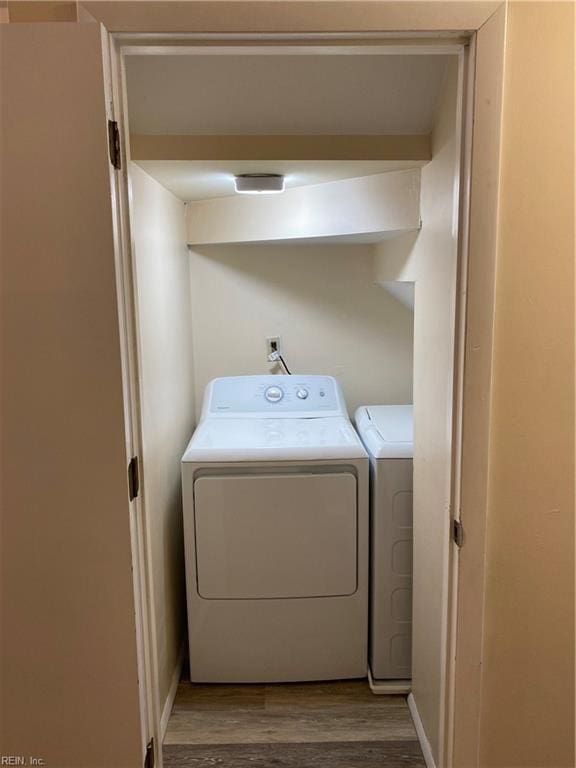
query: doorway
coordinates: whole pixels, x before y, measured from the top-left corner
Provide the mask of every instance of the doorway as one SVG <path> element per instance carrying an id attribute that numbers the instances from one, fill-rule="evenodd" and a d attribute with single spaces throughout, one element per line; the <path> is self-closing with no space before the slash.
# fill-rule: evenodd
<path id="1" fill-rule="evenodd" d="M 294 45 L 287 57 L 285 48 L 258 48 L 255 54 L 252 42 L 239 49 L 219 46 L 179 47 L 177 56 L 166 46 L 139 49 L 133 42 L 128 48 L 120 38 L 112 48 L 112 72 L 116 95 L 116 113 L 126 140 L 126 158 L 162 185 L 176 184 L 176 173 L 169 163 L 199 162 L 197 156 L 190 162 L 190 153 L 207 144 L 205 132 L 184 141 L 181 133 L 167 134 L 179 138 L 181 155 L 175 161 L 168 144 L 175 144 L 174 138 L 153 132 L 147 134 L 132 133 L 130 108 L 130 64 L 140 58 L 153 70 L 142 76 L 150 99 L 154 65 L 164 57 L 176 69 L 168 74 L 172 82 L 185 63 L 212 67 L 220 54 L 223 62 L 234 57 L 255 60 L 251 62 L 258 72 L 265 62 L 265 56 L 291 58 L 299 63 L 315 56 L 324 63 L 328 58 L 342 59 L 348 72 L 355 57 L 364 64 L 373 59 L 393 62 L 396 68 L 402 57 L 412 58 L 412 76 L 425 55 L 429 75 L 437 56 L 449 60 L 435 94 L 439 98 L 428 103 L 432 112 L 441 109 L 433 130 L 429 126 L 428 145 L 422 139 L 425 134 L 340 134 L 337 160 L 319 160 L 316 156 L 324 134 L 313 134 L 308 149 L 302 147 L 302 135 L 293 134 L 294 143 L 300 145 L 290 151 L 300 153 L 296 158 L 286 157 L 286 148 L 278 156 L 281 134 L 265 134 L 273 149 L 262 150 L 262 135 L 247 134 L 237 141 L 235 151 L 248 153 L 248 161 L 242 155 L 223 161 L 232 169 L 234 162 L 303 162 L 300 155 L 307 150 L 309 163 L 325 163 L 334 174 L 334 165 L 357 164 L 350 178 L 359 179 L 358 163 L 371 167 L 366 177 L 418 170 L 422 228 L 417 225 L 397 232 L 395 237 L 366 242 L 366 232 L 362 233 L 365 242 L 353 241 L 345 247 L 361 248 L 358 261 L 370 262 L 374 283 L 384 295 L 395 287 L 415 283 L 414 354 L 419 359 L 414 377 L 416 514 L 415 546 L 414 693 L 410 704 L 428 762 L 433 755 L 441 755 L 445 735 L 450 626 L 452 625 L 454 606 L 450 602 L 451 578 L 455 571 L 455 548 L 450 544 L 451 498 L 453 492 L 453 435 L 458 434 L 452 404 L 455 396 L 455 358 L 457 356 L 458 239 L 461 239 L 462 133 L 467 59 L 462 42 L 411 47 L 394 43 L 391 47 L 346 46 L 319 49 Z M 145 489 L 153 483 L 154 462 L 147 462 L 146 397 L 143 391 L 147 353 L 142 309 L 153 306 L 153 295 L 144 300 L 144 280 L 138 276 L 135 249 L 126 247 L 135 242 L 135 196 L 132 194 L 131 221 L 125 206 L 122 217 L 124 223 L 125 250 L 122 266 L 128 288 L 122 298 L 128 318 L 125 338 L 125 375 L 138 395 L 134 397 L 133 430 L 141 461 L 144 494 L 142 500 L 144 525 L 136 537 L 141 551 L 143 593 L 147 616 L 143 620 L 142 647 L 150 682 L 148 693 L 151 732 L 158 742 L 166 726 L 178 681 L 181 652 L 177 649 L 178 662 L 167 663 L 161 654 L 174 640 L 167 642 L 166 627 L 175 628 L 179 588 L 174 572 L 164 571 L 160 579 L 154 547 L 167 542 L 153 530 L 159 519 L 151 514 L 148 499 L 154 491 Z M 228 330 L 223 326 L 220 337 L 215 341 L 213 332 L 200 333 L 201 323 L 182 328 L 183 335 L 190 333 L 188 378 L 178 378 L 182 403 L 188 394 L 188 417 L 173 420 L 182 435 L 171 444 L 173 467 L 184 434 L 191 434 L 198 412 L 202 389 L 209 375 L 200 378 L 194 370 L 196 348 L 204 348 L 204 359 L 234 354 L 224 343 Z M 191 257 L 201 266 L 209 290 L 197 295 L 208 302 L 202 312 L 205 318 L 209 308 L 210 285 L 215 285 L 206 274 L 217 267 L 230 269 L 229 254 Z M 265 273 L 267 258 L 238 252 L 235 276 L 244 273 L 248 266 L 261 282 Z M 158 599 L 158 584 L 171 584 L 175 595 L 172 620 L 158 617 L 167 604 Z M 167 550 L 175 556 L 165 559 L 173 565 L 178 559 L 177 524 Z M 128 200 L 130 183 L 134 192 L 134 178 L 123 175 L 120 197 Z M 178 225 L 175 221 L 172 232 L 181 227 L 182 245 L 190 244 L 189 232 L 182 233 L 183 217 Z M 195 312 L 191 293 L 187 296 L 179 292 L 182 304 L 190 303 L 190 311 Z M 423 87 L 420 101 L 430 98 L 432 89 Z M 187 219 L 189 223 L 195 201 L 188 199 Z M 184 362 L 177 348 L 172 354 L 181 367 Z M 265 160 L 258 153 L 268 151 L 277 155 Z M 235 247 L 241 250 L 246 240 L 237 239 Z M 192 403 L 189 392 L 196 391 L 196 405 Z M 208 238 L 201 247 L 215 248 Z M 154 113 L 162 115 L 163 110 L 153 106 Z M 361 141 L 350 142 L 351 136 L 361 137 Z M 335 181 L 344 182 L 341 170 Z M 336 234 L 350 240 L 350 233 Z M 174 285 L 182 285 L 174 273 Z M 341 296 L 337 301 L 339 307 L 345 305 Z M 166 681 L 162 692 L 160 678 Z M 263 335 L 260 329 L 251 336 Z M 279 258 L 290 256 L 284 251 Z"/>

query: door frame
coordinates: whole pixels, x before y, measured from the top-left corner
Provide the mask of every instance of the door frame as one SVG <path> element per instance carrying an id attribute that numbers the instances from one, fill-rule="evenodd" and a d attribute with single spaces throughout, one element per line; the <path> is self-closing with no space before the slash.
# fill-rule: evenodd
<path id="1" fill-rule="evenodd" d="M 127 166 L 130 145 L 125 123 L 126 107 L 123 48 L 147 45 L 151 48 L 195 45 L 254 45 L 260 43 L 291 45 L 375 45 L 414 46 L 425 52 L 427 46 L 466 45 L 467 73 L 465 77 L 459 199 L 459 222 L 458 287 L 456 317 L 452 459 L 452 517 L 465 525 L 464 548 L 450 547 L 445 696 L 439 766 L 478 766 L 484 590 L 485 533 L 487 512 L 488 464 L 495 272 L 497 244 L 501 106 L 506 12 L 504 3 L 437 3 L 436 24 L 415 33 L 413 10 L 422 3 L 407 1 L 404 5 L 403 23 L 396 14 L 393 29 L 382 29 L 382 25 L 361 31 L 319 32 L 310 19 L 309 31 L 292 32 L 287 19 L 301 9 L 300 18 L 306 18 L 306 7 L 316 4 L 287 1 L 284 5 L 284 20 L 274 32 L 235 29 L 239 17 L 235 14 L 226 31 L 206 32 L 227 24 L 220 3 L 198 3 L 207 8 L 199 23 L 185 22 L 188 26 L 171 34 L 154 32 L 144 24 L 138 33 L 131 32 L 133 7 L 127 10 L 124 23 L 111 19 L 109 46 L 112 78 L 113 114 L 119 124 L 123 147 L 123 171 L 113 176 L 118 228 L 116 259 L 120 269 L 119 298 L 126 319 L 122 332 L 123 368 L 131 407 L 126 409 L 127 428 L 136 455 L 142 456 L 139 408 L 138 343 L 130 229 Z M 158 681 L 149 533 L 145 501 L 140 499 L 136 533 L 135 590 L 144 594 L 144 601 L 135 601 L 142 628 L 141 644 L 148 734 L 155 737 L 157 765 L 162 766 Z M 477 18 L 466 27 L 467 16 L 456 25 L 454 11 L 463 5 L 490 6 L 479 27 Z M 233 2 L 235 12 L 254 3 Z M 400 4 L 376 1 L 369 5 L 387 7 Z M 347 30 L 356 29 L 352 8 Z M 276 15 L 269 3 L 261 3 L 267 6 L 268 19 Z M 98 9 L 87 3 L 95 17 Z M 365 6 L 363 2 L 347 5 Z"/>
<path id="2" fill-rule="evenodd" d="M 112 36 L 101 25 L 101 32 L 107 120 L 118 123 L 122 138 L 120 142 L 120 169 L 116 169 L 110 164 L 115 259 L 126 445 L 126 456 L 136 458 L 139 490 L 130 502 L 130 528 L 135 617 L 142 756 L 144 760 L 150 743 L 154 749 L 156 764 L 162 768 L 160 721 L 161 714 L 158 690 L 157 644 L 153 590 L 151 543 L 142 482 L 142 430 L 136 290 L 130 222 L 130 194 L 127 170 L 129 154 L 128 135 L 124 130 L 123 119 L 126 112 L 126 97 L 121 57 L 118 57 Z"/>

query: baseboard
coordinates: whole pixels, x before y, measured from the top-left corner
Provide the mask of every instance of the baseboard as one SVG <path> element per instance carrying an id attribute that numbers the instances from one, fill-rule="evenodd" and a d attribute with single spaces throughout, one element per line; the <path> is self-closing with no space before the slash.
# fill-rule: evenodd
<path id="1" fill-rule="evenodd" d="M 424 758 L 427 768 L 436 768 L 435 763 L 430 745 L 424 730 L 422 722 L 419 714 L 413 694 L 411 692 L 408 696 L 407 700 L 409 708 Z"/>
<path id="2" fill-rule="evenodd" d="M 177 661 L 171 681 L 170 686 L 162 712 L 160 724 L 160 729 L 162 741 L 163 742 L 179 684 L 181 677 L 185 651 L 185 645 L 183 644 L 180 649 Z"/>
<path id="3" fill-rule="evenodd" d="M 405 695 L 410 693 L 411 689 L 411 681 L 403 679 L 393 680 L 374 680 L 370 667 L 368 667 L 368 679 L 371 692 L 376 695 Z"/>

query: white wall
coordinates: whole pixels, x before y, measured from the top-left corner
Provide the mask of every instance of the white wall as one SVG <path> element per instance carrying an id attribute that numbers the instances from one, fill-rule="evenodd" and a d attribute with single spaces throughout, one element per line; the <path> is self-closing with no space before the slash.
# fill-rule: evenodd
<path id="1" fill-rule="evenodd" d="M 449 70 L 432 137 L 433 160 L 422 169 L 421 186 L 422 231 L 377 245 L 376 271 L 379 282 L 394 280 L 415 281 L 414 350 L 414 414 L 415 420 L 414 453 L 414 509 L 413 694 L 436 760 L 439 750 L 444 678 L 445 628 L 447 608 L 447 549 L 449 545 L 449 518 L 451 466 L 451 435 L 454 320 L 457 248 L 453 223 L 455 180 L 457 169 L 456 112 L 457 70 L 455 63 Z"/>
<path id="2" fill-rule="evenodd" d="M 373 246 L 274 246 L 252 245 L 248 246 L 212 246 L 190 252 L 195 360 L 195 380 L 199 409 L 203 387 L 215 376 L 267 373 L 274 369 L 266 360 L 265 336 L 281 335 L 286 362 L 296 372 L 335 375 L 342 384 L 350 413 L 360 404 L 412 402 L 412 335 L 413 315 L 407 308 L 374 283 L 373 264 Z"/>
<path id="3" fill-rule="evenodd" d="M 420 221 L 419 199 L 420 193 L 420 170 L 416 168 L 291 188 L 279 195 L 237 195 L 192 202 L 187 207 L 188 242 L 195 245 L 317 238 L 330 238 L 336 236 L 371 236 L 372 242 L 418 228 Z"/>
<path id="4" fill-rule="evenodd" d="M 193 430 L 194 410 L 194 394 L 189 270 L 189 258 L 185 240 L 184 204 L 136 165 L 131 163 L 132 220 L 138 306 L 143 442 L 143 495 L 150 526 L 159 684 L 160 706 L 164 708 L 185 634 L 185 603 L 180 469 L 180 458 Z"/>

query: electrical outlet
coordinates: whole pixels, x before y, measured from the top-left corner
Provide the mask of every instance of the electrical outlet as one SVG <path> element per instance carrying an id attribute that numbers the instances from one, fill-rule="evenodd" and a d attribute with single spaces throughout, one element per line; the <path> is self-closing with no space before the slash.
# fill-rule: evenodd
<path id="1" fill-rule="evenodd" d="M 266 337 L 266 352 L 268 356 L 274 352 L 279 352 L 277 353 L 282 354 L 281 343 L 281 339 L 278 335 L 273 337 Z"/>

